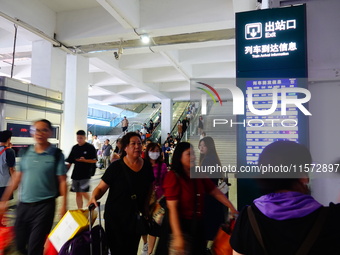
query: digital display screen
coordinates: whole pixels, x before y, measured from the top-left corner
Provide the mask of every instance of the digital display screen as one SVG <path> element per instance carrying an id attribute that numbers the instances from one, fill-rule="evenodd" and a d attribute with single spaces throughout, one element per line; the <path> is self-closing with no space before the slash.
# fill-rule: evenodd
<path id="1" fill-rule="evenodd" d="M 286 115 L 281 115 L 281 102 L 282 88 L 293 88 L 297 87 L 297 79 L 259 79 L 246 82 L 247 92 L 251 87 L 252 91 L 252 102 L 255 108 L 260 111 L 270 109 L 273 104 L 273 89 L 277 88 L 277 107 L 272 114 L 259 116 L 251 112 L 248 106 L 249 94 L 248 92 L 246 97 L 247 103 L 246 118 L 247 122 L 246 129 L 246 164 L 257 164 L 259 155 L 266 146 L 271 143 L 280 140 L 288 140 L 298 142 L 299 138 L 298 111 L 299 109 L 295 106 L 287 106 L 286 111 Z M 292 92 L 285 96 L 290 99 L 298 97 L 298 93 Z"/>
<path id="2" fill-rule="evenodd" d="M 20 124 L 8 123 L 7 126 L 7 130 L 10 130 L 12 132 L 12 136 L 15 137 L 31 137 L 30 130 L 31 125 L 24 124 Z"/>
<path id="3" fill-rule="evenodd" d="M 9 130 L 12 132 L 12 136 L 15 137 L 31 137 L 30 129 L 31 125 L 27 124 L 8 123 L 7 124 L 7 130 Z M 52 134 L 50 138 L 58 139 L 59 133 L 59 127 L 52 127 Z"/>

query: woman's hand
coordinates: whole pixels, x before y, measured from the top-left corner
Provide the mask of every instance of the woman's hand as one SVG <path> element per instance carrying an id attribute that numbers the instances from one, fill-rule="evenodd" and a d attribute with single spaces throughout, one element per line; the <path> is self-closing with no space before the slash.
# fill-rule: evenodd
<path id="1" fill-rule="evenodd" d="M 0 216 L 3 216 L 6 211 L 8 206 L 8 202 L 6 201 L 0 201 Z"/>
<path id="2" fill-rule="evenodd" d="M 239 214 L 239 213 L 236 209 L 232 208 L 234 209 L 230 209 L 232 215 L 236 218 Z"/>
<path id="3" fill-rule="evenodd" d="M 87 205 L 88 207 L 92 204 L 93 204 L 96 206 L 94 207 L 98 207 L 97 200 L 93 197 L 91 197 Z"/>

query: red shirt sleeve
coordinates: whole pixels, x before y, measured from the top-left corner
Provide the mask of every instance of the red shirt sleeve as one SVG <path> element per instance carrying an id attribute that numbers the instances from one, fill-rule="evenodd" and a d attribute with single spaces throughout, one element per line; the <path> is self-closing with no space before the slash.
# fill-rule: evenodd
<path id="1" fill-rule="evenodd" d="M 168 171 L 166 175 L 163 184 L 164 194 L 167 200 L 179 200 L 180 191 L 180 187 L 178 182 L 176 174 L 172 171 Z"/>

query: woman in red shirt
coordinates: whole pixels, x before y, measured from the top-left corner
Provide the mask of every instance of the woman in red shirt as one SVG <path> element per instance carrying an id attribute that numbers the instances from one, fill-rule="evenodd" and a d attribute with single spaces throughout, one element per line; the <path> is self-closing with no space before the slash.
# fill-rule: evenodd
<path id="1" fill-rule="evenodd" d="M 169 222 L 172 234 L 169 252 L 169 254 L 184 254 L 203 255 L 206 251 L 206 245 L 204 233 L 203 217 L 204 199 L 204 194 L 207 193 L 214 197 L 226 206 L 230 208 L 231 212 L 237 214 L 237 210 L 227 198 L 213 183 L 210 179 L 190 179 L 190 169 L 195 166 L 195 162 L 196 158 L 192 146 L 186 142 L 182 142 L 177 145 L 173 157 L 173 163 L 170 170 L 167 174 L 163 183 L 164 193 L 167 201 L 167 205 L 169 213 Z"/>

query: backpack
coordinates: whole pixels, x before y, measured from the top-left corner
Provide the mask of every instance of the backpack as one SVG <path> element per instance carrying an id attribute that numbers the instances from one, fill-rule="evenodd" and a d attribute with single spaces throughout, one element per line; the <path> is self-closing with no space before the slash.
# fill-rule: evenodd
<path id="1" fill-rule="evenodd" d="M 0 151 L 0 157 L 6 150 L 9 149 L 9 147 L 6 147 L 6 146 Z M 4 159 L 5 160 L 5 159 Z M 4 162 L 5 162 L 5 161 Z"/>
<path id="2" fill-rule="evenodd" d="M 8 149 L 10 148 L 5 146 L 0 152 L 0 156 Z M 6 158 L 0 158 L 0 164 L 2 165 L 6 163 Z M 2 173 L 3 170 L 4 169 L 0 169 Z M 6 155 L 3 156 L 6 157 Z"/>
<path id="3" fill-rule="evenodd" d="M 0 151 L 0 156 L 8 149 L 10 148 L 8 147 L 4 147 L 4 149 Z"/>

